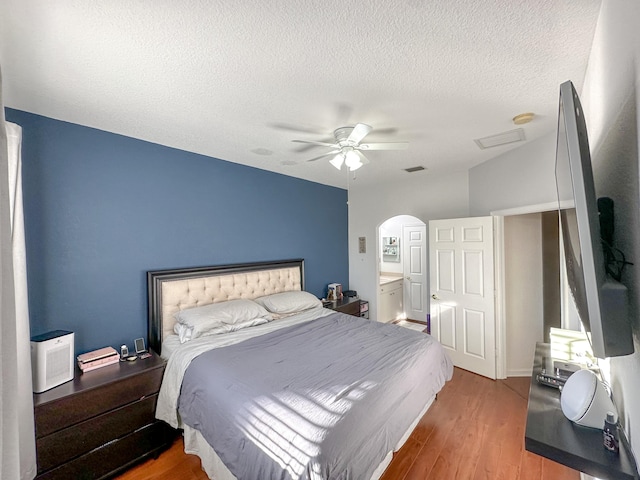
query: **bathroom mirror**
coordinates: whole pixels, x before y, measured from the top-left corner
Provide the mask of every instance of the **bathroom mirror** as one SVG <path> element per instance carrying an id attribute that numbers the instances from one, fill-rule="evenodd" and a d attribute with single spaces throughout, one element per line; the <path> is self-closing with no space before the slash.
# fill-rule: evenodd
<path id="1" fill-rule="evenodd" d="M 382 239 L 383 243 L 382 247 L 383 261 L 388 262 L 400 262 L 400 242 L 398 237 L 383 237 Z"/>

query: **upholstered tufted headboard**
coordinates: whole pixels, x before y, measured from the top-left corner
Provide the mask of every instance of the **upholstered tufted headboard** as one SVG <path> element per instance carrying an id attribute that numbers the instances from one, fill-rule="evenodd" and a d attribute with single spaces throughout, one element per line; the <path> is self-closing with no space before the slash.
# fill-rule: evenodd
<path id="1" fill-rule="evenodd" d="M 161 353 L 162 341 L 165 336 L 173 333 L 174 322 L 174 314 L 180 310 L 240 298 L 251 299 L 270 294 L 304 289 L 304 259 L 296 259 L 282 261 L 192 268 L 154 271 L 147 272 L 148 294 L 148 344 L 155 352 Z"/>

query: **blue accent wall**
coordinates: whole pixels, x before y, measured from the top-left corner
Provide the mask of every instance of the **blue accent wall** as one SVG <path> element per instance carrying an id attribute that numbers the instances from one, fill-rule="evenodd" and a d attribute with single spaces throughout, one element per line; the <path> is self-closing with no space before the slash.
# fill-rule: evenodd
<path id="1" fill-rule="evenodd" d="M 147 270 L 301 258 L 305 258 L 306 290 L 318 296 L 324 296 L 327 283 L 336 282 L 348 285 L 348 215 L 346 190 L 307 181 L 11 109 L 6 109 L 7 120 L 23 126 L 23 181 L 31 334 L 35 335 L 59 328 L 76 332 L 76 353 L 110 345 L 118 349 L 123 342 L 133 348 L 133 338 L 146 337 L 147 325 L 146 274 Z M 264 159 L 275 163 L 277 157 Z"/>

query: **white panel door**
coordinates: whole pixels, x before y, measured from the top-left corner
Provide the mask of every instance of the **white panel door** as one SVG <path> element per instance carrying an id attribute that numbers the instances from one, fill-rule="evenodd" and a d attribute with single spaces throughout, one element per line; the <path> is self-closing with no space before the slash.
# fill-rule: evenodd
<path id="1" fill-rule="evenodd" d="M 427 244 L 426 224 L 420 225 L 407 225 L 403 226 L 403 254 L 404 290 L 404 308 L 407 318 L 426 322 L 427 306 L 427 258 L 426 256 Z"/>
<path id="2" fill-rule="evenodd" d="M 493 221 L 493 217 L 476 217 L 461 219 L 439 220 L 429 222 L 430 289 L 431 297 L 431 332 L 445 348 L 456 366 L 490 378 L 496 379 L 496 357 L 495 324 Z"/>

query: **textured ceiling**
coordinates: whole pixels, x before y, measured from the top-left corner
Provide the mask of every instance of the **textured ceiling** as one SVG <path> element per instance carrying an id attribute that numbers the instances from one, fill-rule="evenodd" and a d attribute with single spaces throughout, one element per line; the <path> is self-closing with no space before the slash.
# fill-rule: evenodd
<path id="1" fill-rule="evenodd" d="M 472 140 L 517 128 L 510 119 L 521 112 L 536 112 L 534 121 L 524 126 L 528 142 L 556 129 L 558 85 L 569 78 L 581 88 L 601 1 L 590 0 L 440 0 L 369 0 L 365 1 L 305 0 L 198 0 L 91 0 L 3 0 L 0 6 L 0 56 L 5 106 L 330 185 L 346 187 L 348 173 L 335 170 L 326 160 L 306 161 L 328 151 L 325 147 L 308 148 L 291 140 L 329 140 L 334 129 L 361 122 L 374 126 L 366 142 L 409 141 L 408 150 L 367 152 L 371 163 L 357 171 L 356 186 L 408 178 L 404 168 L 422 165 L 428 170 L 410 175 L 433 175 L 469 168 L 523 143 L 480 150 Z"/>

